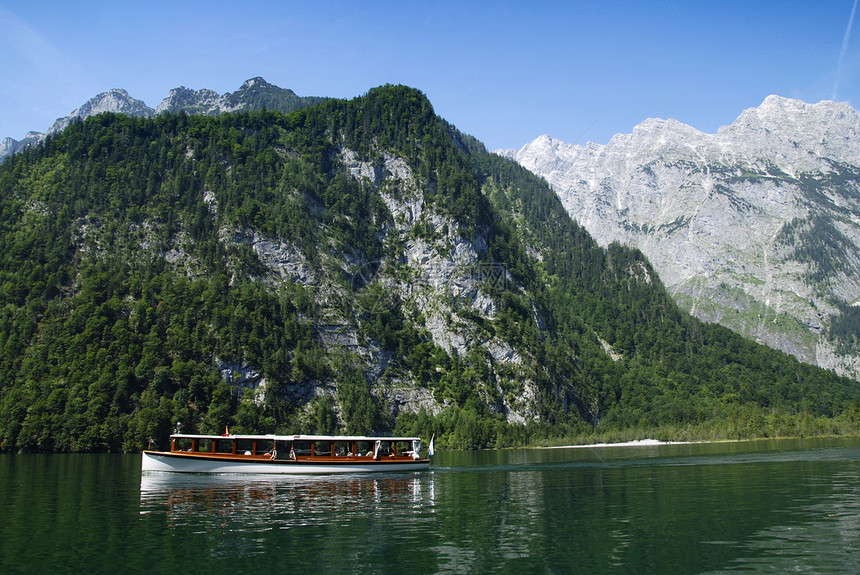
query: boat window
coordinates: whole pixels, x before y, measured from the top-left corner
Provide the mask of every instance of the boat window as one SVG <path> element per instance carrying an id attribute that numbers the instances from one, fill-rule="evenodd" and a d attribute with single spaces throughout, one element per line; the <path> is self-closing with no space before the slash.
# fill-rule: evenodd
<path id="1" fill-rule="evenodd" d="M 273 441 L 269 440 L 258 440 L 257 443 L 257 450 L 256 455 L 262 455 L 266 454 L 271 455 L 273 446 Z"/>
<path id="2" fill-rule="evenodd" d="M 331 443 L 326 441 L 318 441 L 314 443 L 314 456 L 331 456 Z"/>
<path id="3" fill-rule="evenodd" d="M 177 438 L 173 440 L 172 449 L 175 451 L 191 451 L 192 443 L 191 438 Z"/>
<path id="4" fill-rule="evenodd" d="M 244 454 L 247 452 L 253 454 L 254 442 L 251 440 L 244 439 L 237 441 L 236 454 Z"/>
<path id="5" fill-rule="evenodd" d="M 212 440 L 208 439 L 201 439 L 196 440 L 197 445 L 196 450 L 198 452 L 211 452 L 212 448 Z"/>
<path id="6" fill-rule="evenodd" d="M 215 452 L 220 453 L 233 453 L 233 441 L 224 439 L 224 440 L 220 439 L 215 442 L 216 443 Z"/>
<path id="7" fill-rule="evenodd" d="M 360 441 L 356 443 L 356 454 L 363 456 L 372 456 L 373 454 L 374 446 L 372 442 Z"/>
<path id="8" fill-rule="evenodd" d="M 336 456 L 344 456 L 353 455 L 352 450 L 352 446 L 350 442 L 344 441 L 335 442 L 335 449 L 334 451 Z"/>

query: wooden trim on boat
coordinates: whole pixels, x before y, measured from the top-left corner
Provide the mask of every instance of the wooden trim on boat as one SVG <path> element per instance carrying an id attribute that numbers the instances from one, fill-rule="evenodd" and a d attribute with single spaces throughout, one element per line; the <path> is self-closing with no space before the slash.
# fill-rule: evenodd
<path id="1" fill-rule="evenodd" d="M 299 463 L 335 465 L 340 464 L 344 465 L 357 463 L 383 465 L 394 463 L 429 462 L 429 459 L 415 459 L 409 456 L 388 456 L 375 459 L 371 456 L 299 456 L 295 460 L 287 459 L 275 459 L 262 455 L 225 454 L 211 453 L 165 452 L 146 450 L 144 453 L 161 457 L 185 459 L 192 458 L 200 460 L 249 462 L 262 463 L 273 465 L 282 465 Z"/>

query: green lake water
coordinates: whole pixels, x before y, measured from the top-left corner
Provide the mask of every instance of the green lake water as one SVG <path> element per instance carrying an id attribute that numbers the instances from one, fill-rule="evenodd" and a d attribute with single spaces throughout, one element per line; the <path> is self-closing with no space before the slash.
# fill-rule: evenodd
<path id="1" fill-rule="evenodd" d="M 661 573 L 860 573 L 860 439 L 711 444 L 436 453 L 429 472 L 359 476 L 295 477 L 140 474 L 140 455 L 0 455 L 0 573 L 202 573 L 211 574 L 318 573 Z"/>

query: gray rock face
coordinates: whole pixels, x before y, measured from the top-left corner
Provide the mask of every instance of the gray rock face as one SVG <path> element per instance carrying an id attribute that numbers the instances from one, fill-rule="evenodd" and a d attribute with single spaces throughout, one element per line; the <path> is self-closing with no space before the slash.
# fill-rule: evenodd
<path id="1" fill-rule="evenodd" d="M 463 237 L 456 222 L 427 206 L 417 177 L 403 159 L 380 152 L 381 164 L 362 160 L 356 152 L 345 147 L 338 154 L 340 169 L 353 178 L 373 186 L 379 191 L 394 221 L 380 232 L 403 246 L 401 272 L 395 273 L 383 266 L 373 272 L 359 270 L 356 275 L 366 275 L 365 280 L 378 280 L 384 283 L 386 294 L 395 294 L 404 306 L 420 311 L 425 321 L 422 326 L 436 345 L 463 358 L 476 348 L 483 349 L 493 365 L 514 369 L 522 363 L 521 355 L 508 344 L 481 331 L 478 325 L 457 315 L 454 302 L 466 305 L 483 318 L 492 319 L 498 311 L 494 300 L 487 291 L 487 278 L 508 271 L 481 263 L 480 255 L 488 250 L 487 238 L 480 234 L 469 238 Z M 415 411 L 422 407 L 434 414 L 441 409 L 426 389 L 404 381 L 396 381 L 389 388 L 375 390 L 392 405 Z M 499 400 L 495 407 L 511 422 L 525 423 L 533 418 L 534 382 L 524 376 L 516 393 L 497 392 Z M 377 364 L 376 371 L 382 372 L 391 358 L 384 352 L 376 352 L 367 360 Z M 436 232 L 430 238 L 414 232 L 415 225 L 425 223 Z M 337 342 L 330 337 L 328 343 L 344 347 L 350 342 Z M 385 300 L 377 303 L 384 307 Z"/>
<path id="2" fill-rule="evenodd" d="M 82 119 L 105 112 L 119 113 L 134 117 L 152 117 L 156 111 L 146 105 L 143 101 L 132 98 L 127 91 L 120 89 L 113 89 L 107 92 L 102 93 L 91 99 L 86 103 L 72 112 L 69 116 L 57 119 L 48 130 L 48 135 L 60 132 L 66 128 L 74 119 Z"/>
<path id="3" fill-rule="evenodd" d="M 615 135 L 607 145 L 574 146 L 543 135 L 517 151 L 498 151 L 549 181 L 567 209 L 603 246 L 616 241 L 637 247 L 645 253 L 679 303 L 701 319 L 719 323 L 806 361 L 855 378 L 860 377 L 860 354 L 837 338 L 831 328 L 847 307 L 860 301 L 860 119 L 850 105 L 825 101 L 815 105 L 770 95 L 759 107 L 745 110 L 732 125 L 721 128 L 717 134 L 706 134 L 673 120 L 648 119 L 628 134 Z"/>
<path id="4" fill-rule="evenodd" d="M 221 112 L 221 108 L 220 103 L 222 98 L 218 93 L 208 89 L 194 90 L 187 88 L 185 86 L 170 90 L 167 97 L 159 104 L 155 111 L 157 115 L 164 112 L 175 112 L 184 111 L 190 114 L 213 115 Z"/>

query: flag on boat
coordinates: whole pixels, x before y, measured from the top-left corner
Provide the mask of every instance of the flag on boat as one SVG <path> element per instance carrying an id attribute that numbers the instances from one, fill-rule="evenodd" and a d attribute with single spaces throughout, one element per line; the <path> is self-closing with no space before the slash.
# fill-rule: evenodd
<path id="1" fill-rule="evenodd" d="M 432 457 L 434 454 L 434 445 L 435 433 L 431 438 L 428 448 L 428 455 Z"/>

